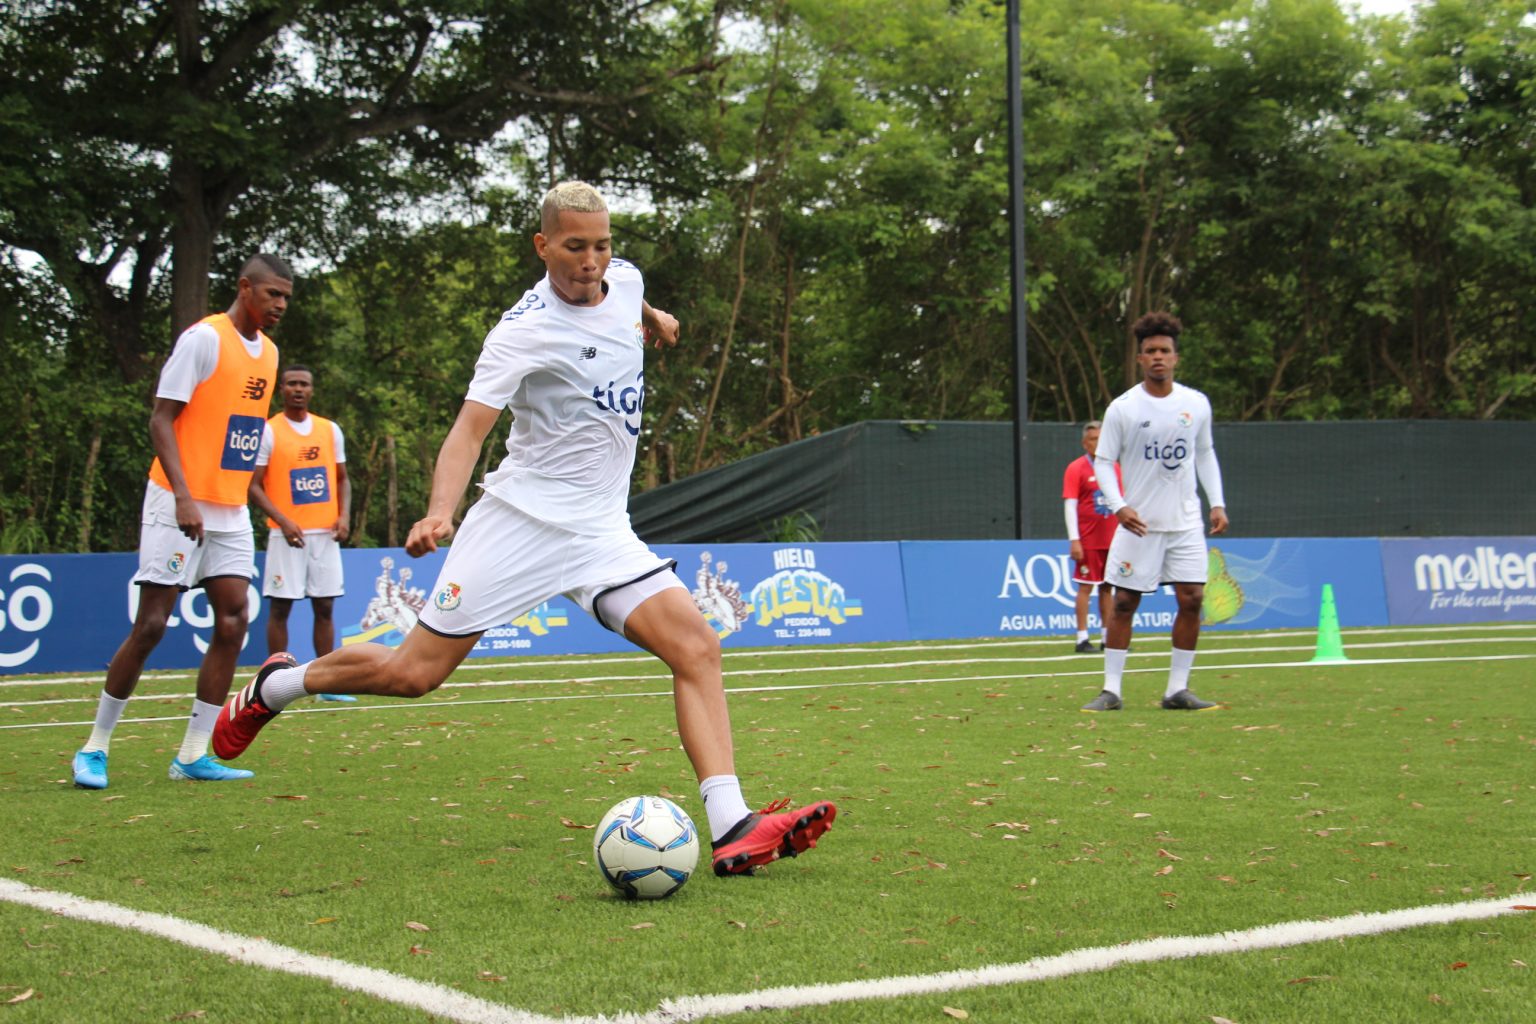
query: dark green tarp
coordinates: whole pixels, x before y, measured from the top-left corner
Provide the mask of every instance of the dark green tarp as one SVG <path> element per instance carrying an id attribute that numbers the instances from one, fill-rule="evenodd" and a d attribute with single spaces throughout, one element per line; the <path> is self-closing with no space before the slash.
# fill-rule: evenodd
<path id="1" fill-rule="evenodd" d="M 868 421 L 825 433 L 636 495 L 630 501 L 631 516 L 639 536 L 654 543 L 792 540 L 838 541 L 1014 538 L 1012 425 L 1004 423 Z M 1411 421 L 1222 423 L 1213 428 L 1235 536 L 1349 536 L 1531 535 L 1536 532 L 1536 422 Z M 1028 426 L 1028 537 L 1064 538 L 1060 482 L 1065 466 L 1081 452 L 1079 424 L 1039 423 Z"/>

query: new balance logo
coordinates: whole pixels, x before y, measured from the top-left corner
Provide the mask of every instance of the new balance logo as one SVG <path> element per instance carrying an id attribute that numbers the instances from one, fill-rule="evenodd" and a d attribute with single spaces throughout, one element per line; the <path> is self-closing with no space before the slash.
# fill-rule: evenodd
<path id="1" fill-rule="evenodd" d="M 580 351 L 580 359 L 584 360 L 596 358 L 597 350 L 595 347 L 583 347 Z"/>
<path id="2" fill-rule="evenodd" d="M 265 378 L 251 377 L 247 381 L 242 391 L 242 397 L 252 400 L 261 400 L 266 397 L 268 382 Z"/>
<path id="3" fill-rule="evenodd" d="M 320 451 L 319 446 L 309 446 L 307 447 L 301 447 L 298 452 L 298 461 L 313 461 L 317 459 Z"/>
<path id="4" fill-rule="evenodd" d="M 1144 429 L 1150 428 L 1152 424 L 1150 420 L 1141 422 L 1141 428 Z"/>

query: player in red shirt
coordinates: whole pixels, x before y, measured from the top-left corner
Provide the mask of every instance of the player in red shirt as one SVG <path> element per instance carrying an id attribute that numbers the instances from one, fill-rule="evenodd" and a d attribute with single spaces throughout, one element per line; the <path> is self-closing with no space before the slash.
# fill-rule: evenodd
<path id="1" fill-rule="evenodd" d="M 1083 426 L 1082 443 L 1086 455 L 1071 462 L 1064 473 L 1063 493 L 1065 520 L 1070 543 L 1070 554 L 1075 563 L 1073 578 L 1078 585 L 1075 606 L 1077 633 L 1076 653 L 1090 653 L 1103 650 L 1102 633 L 1109 616 L 1110 587 L 1103 586 L 1108 550 L 1118 524 L 1116 516 L 1109 511 L 1098 484 L 1093 460 L 1100 434 L 1100 422 L 1092 421 Z M 1099 612 L 1102 641 L 1096 646 L 1089 640 L 1088 617 L 1090 597 L 1095 587 L 1100 587 Z"/>

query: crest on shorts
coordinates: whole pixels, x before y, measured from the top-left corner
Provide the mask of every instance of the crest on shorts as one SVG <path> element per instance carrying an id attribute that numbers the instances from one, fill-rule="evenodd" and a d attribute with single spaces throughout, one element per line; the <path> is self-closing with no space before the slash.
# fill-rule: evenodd
<path id="1" fill-rule="evenodd" d="M 434 604 L 440 611 L 447 612 L 456 609 L 461 603 L 462 588 L 456 583 L 451 582 L 444 585 L 434 596 Z"/>
<path id="2" fill-rule="evenodd" d="M 283 584 L 283 577 L 281 574 L 277 574 L 272 577 L 271 582 L 274 589 L 280 589 Z"/>
<path id="3" fill-rule="evenodd" d="M 179 574 L 183 569 L 186 563 L 186 555 L 182 552 L 175 552 L 170 558 L 167 563 L 167 568 L 173 573 Z"/>
<path id="4" fill-rule="evenodd" d="M 1127 561 L 1122 561 L 1117 564 L 1116 570 L 1119 576 L 1124 577 L 1130 577 L 1133 573 L 1133 567 L 1131 563 Z"/>

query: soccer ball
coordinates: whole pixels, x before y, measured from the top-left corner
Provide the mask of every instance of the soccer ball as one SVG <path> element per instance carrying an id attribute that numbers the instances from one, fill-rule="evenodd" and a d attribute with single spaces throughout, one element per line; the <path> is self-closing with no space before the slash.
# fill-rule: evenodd
<path id="1" fill-rule="evenodd" d="M 625 799 L 608 811 L 599 824 L 594 839 L 594 855 L 599 872 L 607 882 L 626 897 L 638 899 L 659 899 L 669 896 L 685 884 L 695 869 L 699 852 L 698 834 L 692 821 L 684 811 L 671 801 L 658 796 L 639 796 Z"/>

